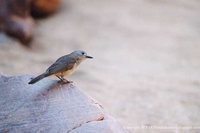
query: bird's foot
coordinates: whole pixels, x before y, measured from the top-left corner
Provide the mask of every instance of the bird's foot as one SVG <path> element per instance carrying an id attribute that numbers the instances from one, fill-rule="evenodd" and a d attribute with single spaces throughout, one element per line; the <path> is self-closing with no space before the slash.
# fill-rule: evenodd
<path id="1" fill-rule="evenodd" d="M 69 81 L 65 79 L 61 79 L 63 80 L 59 80 L 58 82 L 63 84 L 72 83 L 73 83 L 73 81 Z"/>

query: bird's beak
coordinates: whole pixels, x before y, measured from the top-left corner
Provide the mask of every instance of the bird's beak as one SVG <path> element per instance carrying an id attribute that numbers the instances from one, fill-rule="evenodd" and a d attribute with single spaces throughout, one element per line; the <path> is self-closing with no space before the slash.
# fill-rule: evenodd
<path id="1" fill-rule="evenodd" d="M 92 59 L 94 57 L 88 56 L 84 56 L 87 58 Z"/>

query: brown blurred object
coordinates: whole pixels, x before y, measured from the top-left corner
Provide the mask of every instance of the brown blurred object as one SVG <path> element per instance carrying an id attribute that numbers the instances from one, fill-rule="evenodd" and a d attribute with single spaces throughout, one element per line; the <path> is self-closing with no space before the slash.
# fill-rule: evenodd
<path id="1" fill-rule="evenodd" d="M 58 8 L 60 4 L 60 0 L 32 0 L 31 5 L 31 15 L 34 17 L 45 17 L 55 12 Z"/>
<path id="2" fill-rule="evenodd" d="M 47 16 L 55 12 L 59 5 L 60 1 L 61 0 L 0 0 L 0 31 L 4 32 L 8 35 L 13 37 L 17 39 L 24 44 L 28 44 L 32 39 L 33 37 L 34 21 L 31 15 L 32 14 L 36 17 L 42 17 Z"/>
<path id="3" fill-rule="evenodd" d="M 0 0 L 0 30 L 11 36 L 18 39 L 19 40 L 24 44 L 28 44 L 32 39 L 33 32 L 33 28 L 34 22 L 32 18 L 29 14 L 30 6 L 30 0 Z"/>

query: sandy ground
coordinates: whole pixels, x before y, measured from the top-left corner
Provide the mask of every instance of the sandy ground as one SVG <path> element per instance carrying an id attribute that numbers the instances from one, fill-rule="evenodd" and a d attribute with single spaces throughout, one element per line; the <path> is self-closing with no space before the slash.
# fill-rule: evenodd
<path id="1" fill-rule="evenodd" d="M 155 133 L 166 133 L 170 132 L 181 133 L 195 133 L 200 132 L 200 51 L 200 14 L 200 1 L 196 0 L 68 0 L 62 2 L 63 3 L 59 12 L 49 18 L 37 21 L 37 25 L 35 31 L 36 34 L 32 49 L 26 49 L 17 42 L 1 34 L 0 37 L 0 73 L 15 75 L 27 74 L 36 75 L 42 72 L 54 61 L 59 57 L 77 49 L 83 49 L 96 58 L 93 60 L 89 60 L 83 63 L 75 74 L 67 79 L 72 80 L 87 93 L 99 101 L 104 106 L 105 110 L 117 119 L 126 127 L 131 131 L 135 133 Z"/>

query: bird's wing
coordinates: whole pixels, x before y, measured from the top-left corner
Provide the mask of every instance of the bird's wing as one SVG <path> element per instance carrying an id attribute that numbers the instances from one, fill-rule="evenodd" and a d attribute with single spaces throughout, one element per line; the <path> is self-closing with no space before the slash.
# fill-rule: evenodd
<path id="1" fill-rule="evenodd" d="M 65 71 L 72 69 L 74 65 L 76 62 L 77 61 L 73 58 L 69 56 L 64 56 L 60 57 L 60 58 L 56 60 L 56 62 L 49 67 L 46 71 L 46 72 L 50 74 L 54 74 Z"/>

